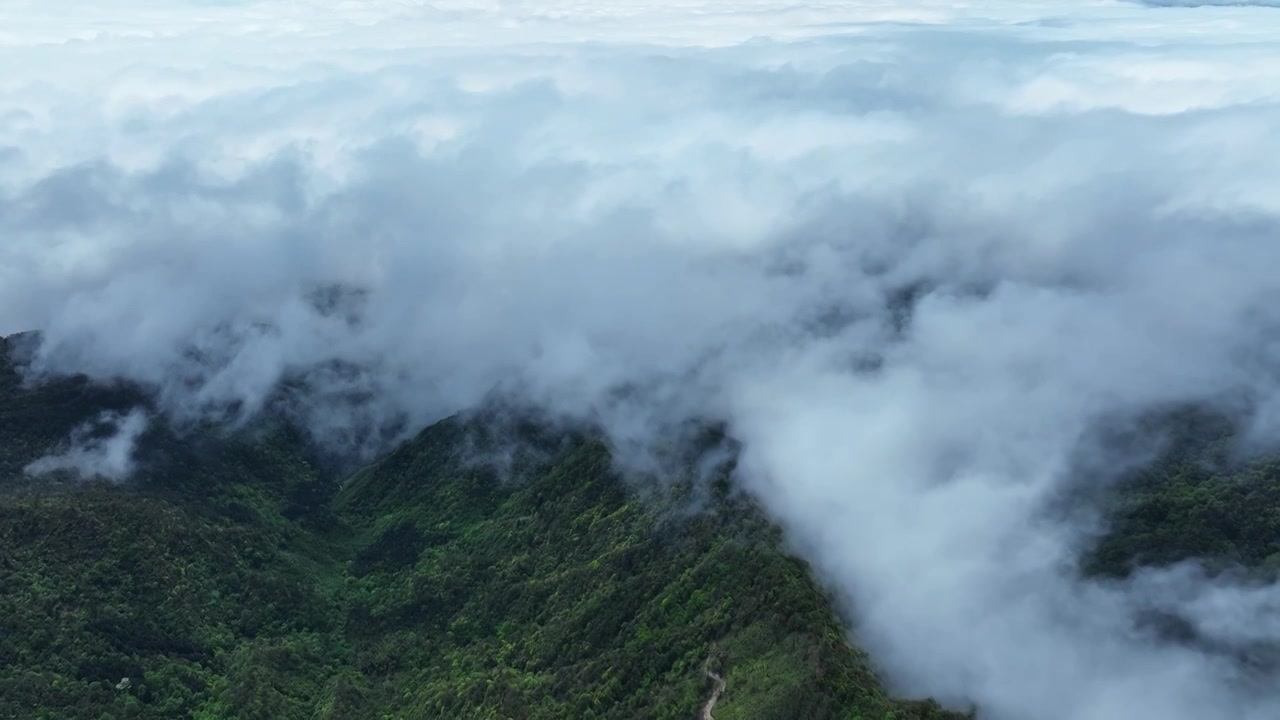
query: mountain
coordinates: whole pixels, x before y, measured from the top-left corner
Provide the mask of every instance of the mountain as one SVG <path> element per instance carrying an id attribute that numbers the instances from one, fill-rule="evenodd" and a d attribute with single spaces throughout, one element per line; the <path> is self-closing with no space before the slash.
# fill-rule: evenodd
<path id="1" fill-rule="evenodd" d="M 726 466 L 703 478 L 693 462 L 657 482 L 629 483 L 617 475 L 606 443 L 591 433 L 567 431 L 493 412 L 446 419 L 346 478 L 340 477 L 289 423 L 267 418 L 248 427 L 176 427 L 152 409 L 142 389 L 66 377 L 27 387 L 18 371 L 24 339 L 0 340 L 0 719 L 267 718 L 695 718 L 714 696 L 716 720 L 786 718 L 933 720 L 961 717 L 927 701 L 903 701 L 889 696 L 804 563 L 782 552 L 779 534 L 753 502 L 734 491 Z M 43 457 L 66 455 L 69 438 L 100 447 L 123 416 L 141 407 L 148 414 L 137 434 L 129 481 L 84 480 L 63 469 L 32 478 L 23 470 Z"/>

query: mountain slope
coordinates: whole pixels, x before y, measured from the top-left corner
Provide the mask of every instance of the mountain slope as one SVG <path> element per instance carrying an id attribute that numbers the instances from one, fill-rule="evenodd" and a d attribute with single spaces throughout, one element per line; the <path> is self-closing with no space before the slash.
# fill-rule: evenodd
<path id="1" fill-rule="evenodd" d="M 366 533 L 352 565 L 353 614 L 348 630 L 362 648 L 356 664 L 391 673 L 394 688 L 413 688 L 388 701 L 415 716 L 476 717 L 689 717 L 710 689 L 702 664 L 709 656 L 728 678 L 730 687 L 717 707 L 717 717 L 890 717 L 931 717 L 928 706 L 906 706 L 887 699 L 862 658 L 844 642 L 844 634 L 801 564 L 777 551 L 778 536 L 749 504 L 721 496 L 712 502 L 717 511 L 683 517 L 670 513 L 682 503 L 678 486 L 663 501 L 641 500 L 611 473 L 608 451 L 590 438 L 569 441 L 531 477 L 504 484 L 491 473 L 458 470 L 456 449 L 466 428 L 446 421 L 354 479 L 338 498 L 338 506 Z"/>
<path id="2" fill-rule="evenodd" d="M 340 484 L 316 470 L 303 437 L 272 422 L 234 433 L 214 427 L 179 432 L 154 417 L 139 440 L 135 478 L 128 484 L 23 479 L 22 467 L 62 444 L 72 430 L 104 412 L 146 403 L 137 389 L 96 387 L 76 378 L 25 389 L 9 362 L 0 363 L 0 672 L 0 718 L 692 718 L 712 692 L 707 667 L 726 677 L 727 687 L 714 712 L 718 718 L 947 718 L 933 703 L 901 702 L 888 697 L 801 563 L 778 551 L 778 533 L 721 478 L 692 514 L 693 483 L 670 477 L 660 491 L 641 494 L 615 476 L 607 448 L 597 439 L 525 427 L 518 446 L 533 449 L 498 473 L 485 461 L 509 439 L 483 418 L 446 420 Z"/>

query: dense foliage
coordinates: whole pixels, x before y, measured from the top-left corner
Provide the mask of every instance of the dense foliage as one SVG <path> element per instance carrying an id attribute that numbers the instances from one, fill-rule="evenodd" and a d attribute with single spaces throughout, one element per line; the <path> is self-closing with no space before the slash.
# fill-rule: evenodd
<path id="1" fill-rule="evenodd" d="M 25 389 L 10 367 L 0 362 L 0 585 L 0 718 L 272 718 L 692 718 L 711 690 L 706 668 L 723 673 L 729 684 L 715 711 L 716 718 L 926 719 L 948 717 L 932 703 L 889 699 L 800 562 L 779 551 L 777 533 L 748 501 L 735 497 L 722 477 L 702 496 L 688 478 L 673 478 L 642 495 L 615 476 L 606 447 L 591 437 L 547 435 L 532 426 L 516 432 L 528 453 L 499 471 L 489 461 L 510 436 L 495 437 L 484 420 L 445 420 L 341 484 L 328 479 L 310 462 L 304 440 L 284 426 L 179 433 L 155 419 L 140 441 L 138 477 L 130 483 L 23 481 L 20 470 L 103 409 L 123 409 L 145 400 L 136 389 L 96 387 L 74 378 Z"/>
<path id="2" fill-rule="evenodd" d="M 1088 573 L 1123 577 L 1138 566 L 1164 566 L 1194 558 L 1212 571 L 1239 568 L 1273 574 L 1280 569 L 1280 462 L 1260 461 L 1237 468 L 1217 469 L 1196 460 L 1184 459 L 1160 465 L 1123 488 L 1110 515 L 1111 530 L 1092 551 L 1086 566 Z"/>

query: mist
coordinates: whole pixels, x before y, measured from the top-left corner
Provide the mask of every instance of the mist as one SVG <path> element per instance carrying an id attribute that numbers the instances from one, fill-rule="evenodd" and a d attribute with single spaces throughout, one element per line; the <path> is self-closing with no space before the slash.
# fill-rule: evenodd
<path id="1" fill-rule="evenodd" d="M 1280 690 L 1254 680 L 1230 657 L 1164 641 L 1134 624 L 1135 614 L 1153 607 L 1175 612 L 1226 645 L 1273 639 L 1276 589 L 1178 567 L 1107 582 L 1079 579 L 1076 559 L 1101 530 L 1096 507 L 1058 515 L 1049 509 L 1083 474 L 1102 484 L 1149 458 L 1148 448 L 1091 445 L 1100 422 L 1130 422 L 1153 410 L 1190 404 L 1239 420 L 1249 453 L 1273 451 L 1280 437 L 1280 200 L 1280 12 L 1266 7 L 1155 8 L 1124 2 L 862 3 L 705 2 L 360 4 L 253 2 L 152 4 L 123 0 L 55 13 L 45 4 L 8 3 L 0 15 L 0 220 L 0 332 L 41 331 L 30 380 L 69 372 L 142 383 L 171 417 L 250 419 L 282 393 L 319 442 L 368 456 L 436 420 L 499 395 L 603 430 L 628 464 L 694 421 L 722 422 L 743 450 L 737 478 L 786 530 L 790 544 L 846 602 L 858 638 L 895 687 L 1002 720 L 1270 718 L 1280 713 Z M 79 467 L 86 457 L 124 477 L 129 456 L 114 439 L 99 451 L 40 462 Z"/>
<path id="2" fill-rule="evenodd" d="M 135 409 L 127 413 L 104 412 L 94 419 L 73 429 L 67 447 L 62 448 L 60 452 L 42 457 L 28 464 L 24 469 L 25 474 L 38 477 L 63 472 L 79 479 L 103 479 L 114 482 L 121 482 L 129 478 L 135 469 L 134 454 L 138 438 L 146 428 L 148 417 L 142 409 Z"/>

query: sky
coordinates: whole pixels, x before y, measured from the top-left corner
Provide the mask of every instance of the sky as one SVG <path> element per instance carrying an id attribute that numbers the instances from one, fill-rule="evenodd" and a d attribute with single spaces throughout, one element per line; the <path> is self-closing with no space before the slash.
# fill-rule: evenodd
<path id="1" fill-rule="evenodd" d="M 761 501 L 856 619 L 855 632 L 897 691 L 979 708 L 991 720 L 1268 719 L 1280 713 L 1280 692 L 1253 684 L 1227 659 L 1150 638 L 1132 620 L 1153 605 L 1182 614 L 1212 640 L 1274 639 L 1275 588 L 1238 586 L 1185 565 L 1110 583 L 1080 580 L 1072 564 L 1100 528 L 1087 510 L 1065 519 L 1048 511 L 1086 467 L 1094 483 L 1149 459 L 1150 447 L 1097 447 L 1096 432 L 1184 402 L 1207 405 L 1240 418 L 1249 451 L 1274 450 L 1280 425 L 1280 241 L 1280 11 L 1267 3 L 1061 2 L 494 1 L 238 2 L 9 0 L 0 11 L 0 333 L 42 331 L 32 375 L 73 372 L 145 383 L 173 416 L 252 415 L 287 381 L 298 414 L 322 442 L 371 452 L 380 427 L 409 431 L 500 394 L 603 429 L 626 458 L 671 438 L 687 419 L 723 421 L 744 449 L 738 480 Z M 48 459 L 52 469 L 100 461 L 119 478 L 131 468 L 119 442 Z M 142 419 L 124 416 L 119 437 L 134 437 Z"/>

